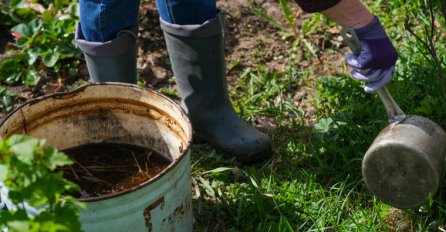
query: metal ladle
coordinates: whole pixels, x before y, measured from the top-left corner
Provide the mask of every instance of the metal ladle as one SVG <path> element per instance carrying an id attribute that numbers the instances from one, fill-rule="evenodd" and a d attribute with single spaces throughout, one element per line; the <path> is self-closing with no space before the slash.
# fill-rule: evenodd
<path id="1" fill-rule="evenodd" d="M 446 147 L 446 134 L 442 128 L 434 122 L 426 118 L 415 115 L 405 115 L 393 99 L 385 86 L 377 91 L 380 98 L 383 103 L 389 118 L 389 125 L 380 132 L 364 156 L 362 164 L 362 172 L 365 183 L 367 187 L 377 198 L 390 205 L 399 208 L 413 208 L 418 207 L 427 202 L 430 196 L 435 195 L 442 181 Z M 354 54 L 359 54 L 361 50 L 359 40 L 356 35 L 354 30 L 350 28 L 344 28 L 341 33 L 345 42 L 350 48 Z"/>

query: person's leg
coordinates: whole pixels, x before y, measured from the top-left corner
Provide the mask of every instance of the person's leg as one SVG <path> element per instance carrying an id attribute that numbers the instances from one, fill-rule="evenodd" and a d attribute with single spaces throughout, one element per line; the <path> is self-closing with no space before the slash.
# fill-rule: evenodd
<path id="1" fill-rule="evenodd" d="M 234 110 L 228 95 L 226 78 L 223 29 L 224 31 L 224 24 L 223 14 L 215 7 L 215 0 L 157 0 L 157 5 L 160 15 L 161 27 L 163 31 L 176 82 L 182 99 L 182 106 L 191 120 L 195 136 L 209 143 L 226 154 L 241 161 L 248 162 L 255 161 L 271 154 L 269 138 L 244 121 L 240 119 Z"/>
<path id="2" fill-rule="evenodd" d="M 113 40 L 121 30 L 135 27 L 138 22 L 138 17 L 139 1 L 137 0 L 79 0 L 80 18 L 80 23 L 84 37 L 87 41 L 96 42 L 105 42 Z"/>
<path id="3" fill-rule="evenodd" d="M 166 22 L 173 24 L 186 25 L 197 24 L 201 24 L 208 20 L 213 18 L 217 15 L 218 11 L 216 5 L 216 0 L 157 0 L 156 2 L 158 11 L 161 19 Z"/>
<path id="4" fill-rule="evenodd" d="M 76 40 L 80 48 L 84 53 L 91 79 L 95 82 L 102 82 L 106 81 L 136 83 L 136 48 L 137 34 L 136 30 L 138 21 L 139 0 L 79 0 L 80 10 L 80 21 L 76 33 Z"/>

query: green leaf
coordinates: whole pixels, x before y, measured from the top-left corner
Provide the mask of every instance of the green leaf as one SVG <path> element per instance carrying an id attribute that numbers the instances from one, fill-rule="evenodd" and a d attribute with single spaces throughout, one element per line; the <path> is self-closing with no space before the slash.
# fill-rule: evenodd
<path id="1" fill-rule="evenodd" d="M 17 44 L 19 47 L 24 46 L 29 42 L 29 38 L 27 37 L 19 37 L 21 38 L 17 39 Z"/>
<path id="2" fill-rule="evenodd" d="M 205 179 L 200 176 L 198 178 L 203 187 L 208 195 L 212 197 L 215 197 L 215 192 L 212 187 L 208 180 Z"/>
<path id="3" fill-rule="evenodd" d="M 32 47 L 27 50 L 28 58 L 28 65 L 33 65 L 38 58 L 40 54 L 39 53 L 40 49 L 37 47 Z"/>
<path id="4" fill-rule="evenodd" d="M 73 161 L 70 160 L 68 156 L 67 156 L 63 153 L 58 151 L 58 150 L 53 147 L 47 147 L 49 148 L 45 148 L 44 153 L 45 157 L 47 157 L 45 164 L 51 171 L 55 170 L 56 168 L 60 166 L 69 165 L 73 164 Z"/>
<path id="5" fill-rule="evenodd" d="M 0 182 L 4 182 L 7 176 L 8 169 L 7 165 L 3 164 L 0 164 Z"/>
<path id="6" fill-rule="evenodd" d="M 17 45 L 20 47 L 30 44 L 34 41 L 35 38 L 39 33 L 42 28 L 42 20 L 40 19 L 34 19 L 27 23 L 23 23 L 15 26 L 10 30 L 17 33 L 22 37 L 17 40 Z"/>
<path id="7" fill-rule="evenodd" d="M 15 32 L 25 37 L 31 38 L 31 37 L 39 32 L 42 26 L 42 21 L 39 19 L 34 19 L 27 23 L 22 23 L 17 25 L 12 28 L 11 27 L 11 31 Z"/>
<path id="8" fill-rule="evenodd" d="M 27 24 L 26 23 L 22 23 L 17 25 L 12 28 L 11 27 L 11 31 L 18 33 L 21 36 L 27 37 L 28 38 L 32 36 L 33 34 L 32 28 Z"/>
<path id="9" fill-rule="evenodd" d="M 45 23 L 51 22 L 53 19 L 53 15 L 52 17 L 51 11 L 46 11 L 42 14 L 42 18 Z"/>
<path id="10" fill-rule="evenodd" d="M 7 110 L 11 109 L 12 107 L 13 99 L 11 95 L 6 94 L 2 96 L 1 97 L 1 103 L 6 109 Z M 0 106 L 1 108 L 1 104 Z"/>
<path id="11" fill-rule="evenodd" d="M 22 74 L 25 68 L 22 64 L 21 61 L 26 58 L 21 54 L 17 54 L 17 55 L 6 57 L 0 63 L 0 81 L 5 81 L 8 83 L 12 83 L 10 84 L 17 82 Z"/>
<path id="12" fill-rule="evenodd" d="M 16 155 L 17 159 L 27 164 L 32 164 L 32 160 L 34 155 L 34 149 L 39 143 L 37 139 L 27 139 L 23 141 L 18 143 L 17 143 L 12 146 L 11 145 L 11 149 Z"/>
<path id="13" fill-rule="evenodd" d="M 289 5 L 288 0 L 279 0 L 280 5 L 287 20 L 292 31 L 294 36 L 297 36 L 297 30 L 295 24 L 295 18 L 293 14 L 292 13 L 291 8 L 290 10 L 288 3 Z"/>
<path id="14" fill-rule="evenodd" d="M 55 49 L 56 52 L 60 53 L 61 58 L 74 57 L 76 54 L 77 50 L 74 49 L 67 46 L 57 46 Z"/>
<path id="15" fill-rule="evenodd" d="M 321 118 L 317 124 L 316 124 L 314 128 L 315 128 L 316 132 L 321 133 L 328 133 L 332 127 L 333 121 L 333 119 L 331 118 Z"/>
<path id="16" fill-rule="evenodd" d="M 19 81 L 20 79 L 23 75 L 23 71 L 18 71 L 20 72 L 13 73 L 9 75 L 6 79 L 6 82 L 9 84 L 13 84 Z"/>
<path id="17" fill-rule="evenodd" d="M 43 23 L 41 19 L 33 19 L 35 20 L 31 20 L 28 24 L 28 25 L 30 28 L 32 32 L 32 35 L 38 34 L 41 28 Z"/>
<path id="18" fill-rule="evenodd" d="M 253 187 L 257 189 L 259 188 L 259 187 L 256 180 L 255 179 L 255 178 L 250 175 L 248 175 L 245 173 L 249 178 Z"/>
<path id="19" fill-rule="evenodd" d="M 19 4 L 23 4 L 23 1 L 21 0 L 13 0 L 9 1 L 12 7 L 18 7 L 16 8 L 20 7 Z"/>
<path id="20" fill-rule="evenodd" d="M 61 197 L 61 202 L 60 200 L 61 207 L 64 207 L 65 205 L 72 204 L 69 206 L 74 206 L 74 207 L 86 210 L 87 208 L 87 206 L 85 202 L 81 202 L 79 201 L 75 198 L 69 195 L 66 195 Z"/>
<path id="21" fill-rule="evenodd" d="M 58 60 L 60 56 L 60 53 L 55 51 L 53 52 L 48 52 L 43 55 L 43 63 L 48 67 L 53 67 L 56 63 Z"/>
<path id="22" fill-rule="evenodd" d="M 33 69 L 28 70 L 26 73 L 25 77 L 23 79 L 23 83 L 28 86 L 35 86 L 39 80 L 40 78 L 40 76 L 35 69 L 31 68 Z"/>
<path id="23" fill-rule="evenodd" d="M 231 170 L 234 168 L 224 167 L 220 167 L 218 168 L 217 168 L 207 171 L 200 173 L 203 174 L 214 173 L 218 173 Z"/>
<path id="24" fill-rule="evenodd" d="M 16 134 L 14 135 L 13 135 L 7 140 L 9 140 L 9 144 L 12 145 L 18 144 L 29 140 L 37 140 L 31 137 L 26 135 Z"/>
<path id="25" fill-rule="evenodd" d="M 58 203 L 55 208 L 55 212 L 54 213 L 58 216 L 55 221 L 61 225 L 63 225 L 70 229 L 68 231 L 76 232 L 80 232 L 81 230 L 81 225 L 78 219 L 77 218 L 79 215 L 79 210 L 71 204 L 69 205 L 63 205 Z"/>
<path id="26" fill-rule="evenodd" d="M 16 221 L 11 221 L 7 223 L 8 227 L 8 231 L 15 232 L 19 232 L 30 231 L 30 222 L 26 220 L 14 220 Z"/>
<path id="27" fill-rule="evenodd" d="M 27 200 L 28 204 L 33 207 L 41 207 L 48 202 L 48 196 L 45 196 L 45 194 L 42 194 L 41 191 L 37 191 L 40 189 L 34 189 L 34 192 L 28 196 L 23 196 L 27 198 Z M 51 186 L 54 184 L 50 183 L 47 183 L 47 186 Z"/>
<path id="28" fill-rule="evenodd" d="M 22 209 L 20 209 L 16 211 L 8 210 L 1 210 L 0 213 L 0 223 L 1 227 L 7 227 L 9 232 L 16 232 L 29 231 L 29 226 L 26 225 L 30 223 L 28 223 L 27 220 L 28 218 L 25 211 Z M 3 230 L 1 231 L 5 231 L 7 230 Z"/>

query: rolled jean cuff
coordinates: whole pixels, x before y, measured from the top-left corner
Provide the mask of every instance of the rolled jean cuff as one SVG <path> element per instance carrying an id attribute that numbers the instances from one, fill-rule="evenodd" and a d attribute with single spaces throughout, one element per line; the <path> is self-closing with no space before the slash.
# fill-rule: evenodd
<path id="1" fill-rule="evenodd" d="M 138 16 L 140 0 L 78 0 L 79 4 L 80 23 L 82 24 L 82 31 L 87 41 L 100 42 L 105 42 L 111 40 L 116 37 L 118 32 L 126 28 L 137 26 L 139 17 Z"/>
<path id="2" fill-rule="evenodd" d="M 224 33 L 224 12 L 220 11 L 214 18 L 213 18 L 206 21 L 202 24 L 181 25 L 169 23 L 160 18 L 160 22 L 161 28 L 164 32 L 177 36 L 185 37 L 202 38 L 209 37 L 217 35 Z"/>
<path id="3" fill-rule="evenodd" d="M 105 42 L 96 42 L 86 41 L 82 32 L 80 23 L 78 23 L 75 34 L 75 38 L 78 45 L 81 50 L 85 53 L 91 56 L 101 58 L 113 57 L 122 55 L 126 53 L 131 49 L 133 49 L 136 47 L 137 37 L 137 28 L 135 27 L 119 31 L 115 39 Z"/>

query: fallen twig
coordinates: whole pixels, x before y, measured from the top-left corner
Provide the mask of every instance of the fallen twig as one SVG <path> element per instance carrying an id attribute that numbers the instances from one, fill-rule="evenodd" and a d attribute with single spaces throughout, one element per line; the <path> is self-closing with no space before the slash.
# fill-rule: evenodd
<path id="1" fill-rule="evenodd" d="M 98 178 L 94 175 L 86 168 L 81 164 L 73 157 L 70 158 L 78 165 L 89 175 L 93 178 L 97 180 L 96 182 L 102 182 L 110 185 L 112 184 L 108 182 L 99 178 Z"/>

